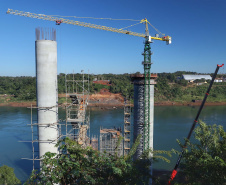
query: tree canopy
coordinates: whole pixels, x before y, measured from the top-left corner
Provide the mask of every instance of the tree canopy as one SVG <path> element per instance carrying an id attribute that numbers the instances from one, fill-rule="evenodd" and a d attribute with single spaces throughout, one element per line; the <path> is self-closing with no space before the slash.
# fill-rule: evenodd
<path id="1" fill-rule="evenodd" d="M 183 72 L 177 72 L 173 73 L 158 73 L 157 83 L 155 86 L 155 101 L 180 101 L 190 102 L 194 99 L 198 99 L 203 98 L 204 92 L 207 88 L 208 84 L 197 85 L 193 84 L 189 84 L 188 81 L 179 78 Z M 90 88 L 90 93 L 98 93 L 102 89 L 108 89 L 112 93 L 121 93 L 125 97 L 133 99 L 133 85 L 131 82 L 130 74 L 124 73 L 126 74 L 101 74 L 97 75 L 91 74 L 89 76 L 85 73 L 85 80 L 89 79 Z M 0 95 L 7 94 L 12 96 L 17 100 L 27 100 L 31 101 L 36 99 L 36 77 L 0 77 Z M 217 101 L 219 102 L 226 101 L 225 90 L 226 92 L 226 82 L 220 83 L 214 83 L 213 87 L 209 96 L 208 101 L 216 102 Z M 62 94 L 66 92 L 65 79 L 65 74 L 61 73 L 58 76 L 58 93 Z M 75 74 L 68 74 L 67 77 L 68 80 L 82 80 L 84 75 L 77 73 Z M 109 80 L 109 85 L 98 84 L 93 82 L 94 79 L 101 80 Z M 70 82 L 67 87 L 67 91 L 72 90 L 73 81 L 70 85 Z M 81 85 L 77 87 L 79 92 L 83 91 Z M 84 83 L 85 89 L 89 89 L 87 88 L 88 83 Z"/>
<path id="2" fill-rule="evenodd" d="M 0 184 L 5 184 L 5 185 L 9 184 L 10 185 L 14 185 L 21 184 L 20 180 L 16 177 L 14 173 L 14 169 L 5 165 L 4 165 L 0 167 Z"/>
<path id="3" fill-rule="evenodd" d="M 226 184 L 226 133 L 221 125 L 217 126 L 216 124 L 212 125 L 208 125 L 201 121 L 200 124 L 195 130 L 195 141 L 188 141 L 186 151 L 183 157 L 178 176 L 183 177 L 182 180 L 178 180 L 181 184 L 202 185 L 206 184 L 213 185 L 221 185 Z"/>
<path id="4" fill-rule="evenodd" d="M 45 154 L 42 163 L 42 167 L 40 173 L 33 173 L 29 179 L 26 184 L 52 184 L 56 183 L 65 184 L 95 184 L 102 185 L 109 184 L 113 185 L 140 184 L 148 184 L 148 180 L 153 177 L 150 174 L 150 166 L 152 162 L 148 157 L 149 153 L 148 151 L 144 152 L 141 159 L 134 161 L 133 162 L 132 157 L 139 143 L 139 137 L 136 141 L 131 150 L 130 154 L 124 157 L 122 156 L 118 156 L 116 152 L 115 155 L 111 155 L 94 150 L 91 147 L 83 148 L 75 141 L 66 138 L 57 144 L 62 152 L 63 153 L 58 154 L 50 153 L 49 152 Z M 155 152 L 158 153 L 162 153 L 170 155 L 170 152 L 160 151 Z M 167 161 L 166 157 L 158 156 L 156 157 Z"/>

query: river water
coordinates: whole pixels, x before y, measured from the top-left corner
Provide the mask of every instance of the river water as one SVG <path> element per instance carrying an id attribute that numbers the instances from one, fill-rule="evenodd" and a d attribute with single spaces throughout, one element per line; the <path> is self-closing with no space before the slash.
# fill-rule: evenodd
<path id="1" fill-rule="evenodd" d="M 0 166 L 6 165 L 14 168 L 16 176 L 23 182 L 29 177 L 32 169 L 32 161 L 21 159 L 22 158 L 32 158 L 32 148 L 30 142 L 19 142 L 22 141 L 31 141 L 31 129 L 30 125 L 31 119 L 31 112 L 29 108 L 9 107 L 0 107 Z M 189 131 L 197 113 L 199 107 L 173 106 L 158 106 L 155 107 L 154 130 L 154 149 L 159 150 L 170 150 L 173 148 L 179 150 L 179 147 L 175 139 L 183 140 L 183 138 L 187 137 Z M 98 136 L 101 125 L 104 128 L 123 127 L 123 109 L 105 110 L 92 108 L 90 111 L 90 136 Z M 209 124 L 222 124 L 226 129 L 226 106 L 209 106 L 204 108 L 200 116 L 200 119 Z M 170 170 L 174 167 L 177 157 L 173 156 L 170 164 L 161 162 L 154 164 L 154 169 L 161 169 Z M 59 119 L 65 119 L 65 110 L 59 109 Z M 33 110 L 33 122 L 36 123 L 37 112 Z"/>

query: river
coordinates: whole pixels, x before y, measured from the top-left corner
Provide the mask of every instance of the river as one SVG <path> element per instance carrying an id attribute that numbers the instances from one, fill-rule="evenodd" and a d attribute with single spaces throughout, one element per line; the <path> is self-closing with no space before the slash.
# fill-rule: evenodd
<path id="1" fill-rule="evenodd" d="M 0 107 L 0 166 L 6 165 L 14 168 L 16 176 L 23 182 L 29 177 L 32 169 L 32 161 L 21 159 L 22 158 L 32 158 L 32 150 L 30 142 L 20 142 L 23 141 L 31 141 L 31 129 L 30 125 L 31 117 L 31 112 L 29 108 L 11 107 Z M 155 106 L 154 131 L 154 149 L 159 150 L 170 150 L 173 148 L 179 150 L 179 148 L 176 139 L 184 140 L 182 139 L 187 136 L 199 107 L 179 106 Z M 104 128 L 123 127 L 123 109 L 112 109 L 114 110 L 96 109 L 92 108 L 90 111 L 90 136 L 98 136 L 101 125 Z M 209 124 L 222 124 L 226 129 L 226 106 L 209 106 L 204 108 L 200 116 L 200 119 Z M 161 162 L 154 164 L 154 169 L 160 169 L 171 170 L 174 166 L 177 158 L 175 156 L 170 159 L 171 163 L 170 164 Z M 59 119 L 65 119 L 65 110 L 60 109 L 59 114 Z M 33 111 L 33 121 L 35 124 L 36 120 L 37 112 Z"/>

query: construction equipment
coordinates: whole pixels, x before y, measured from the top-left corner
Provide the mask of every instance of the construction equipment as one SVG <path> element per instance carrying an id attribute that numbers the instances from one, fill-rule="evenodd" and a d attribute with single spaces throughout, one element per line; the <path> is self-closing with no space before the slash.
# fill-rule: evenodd
<path id="1" fill-rule="evenodd" d="M 38 14 L 27 12 L 9 9 L 8 8 L 7 14 L 11 14 L 16 15 L 33 18 L 51 21 L 55 21 L 57 25 L 63 24 L 62 23 L 75 25 L 85 27 L 97 29 L 114 32 L 119 33 L 136 36 L 145 38 L 144 57 L 143 65 L 144 65 L 145 84 L 144 97 L 144 123 L 142 123 L 144 126 L 144 150 L 149 149 L 149 139 L 150 114 L 149 109 L 150 111 L 150 80 L 151 58 L 151 50 L 150 43 L 152 43 L 152 40 L 156 40 L 165 41 L 167 45 L 172 43 L 171 42 L 171 37 L 169 36 L 165 36 L 154 27 L 150 24 L 146 18 L 139 21 L 139 23 L 144 24 L 145 24 L 145 34 L 141 33 L 138 33 L 123 29 L 124 28 L 120 29 L 104 26 L 88 23 L 72 20 L 61 18 L 57 16 L 51 16 L 42 14 Z M 154 37 L 149 34 L 148 24 L 152 26 L 159 34 L 158 34 Z M 159 35 L 160 34 L 163 36 L 159 37 Z M 134 25 L 129 26 L 130 27 Z"/>
<path id="2" fill-rule="evenodd" d="M 212 87 L 212 85 L 214 81 L 219 70 L 219 68 L 224 66 L 224 64 L 220 65 L 217 65 L 217 67 L 211 81 L 207 91 L 205 94 L 204 98 L 200 107 L 194 121 L 187 137 L 184 145 L 183 146 L 181 153 L 177 161 L 173 171 L 172 172 L 170 179 L 168 182 L 168 185 L 170 185 L 173 180 L 175 177 L 177 173 L 177 169 L 179 166 L 181 160 L 185 151 L 185 149 L 190 138 L 193 131 L 195 127 L 198 122 L 198 119 L 201 112 L 208 96 L 210 91 Z"/>
<path id="3" fill-rule="evenodd" d="M 126 34 L 136 36 L 146 38 L 148 35 L 148 39 L 151 43 L 152 38 L 154 40 L 166 41 L 167 44 L 171 44 L 171 37 L 169 36 L 157 37 L 159 36 L 153 37 L 149 36 L 148 31 L 148 24 L 152 25 L 146 20 L 148 19 L 143 19 L 139 22 L 141 23 L 145 23 L 147 33 L 145 34 L 133 32 L 126 30 L 109 27 L 98 25 L 82 22 L 72 20 L 61 18 L 59 18 L 55 16 L 51 16 L 42 14 L 38 14 L 27 12 L 10 9 L 8 9 L 6 13 L 9 14 L 17 15 L 27 17 L 45 20 L 52 21 L 56 22 L 57 25 L 59 25 L 62 23 L 69 24 L 86 27 L 97 29 L 114 32 Z"/>

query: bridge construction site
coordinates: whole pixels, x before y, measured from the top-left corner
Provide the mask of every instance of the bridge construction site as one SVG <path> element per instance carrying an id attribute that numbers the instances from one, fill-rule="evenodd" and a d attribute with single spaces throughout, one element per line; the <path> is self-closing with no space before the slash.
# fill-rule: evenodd
<path id="1" fill-rule="evenodd" d="M 125 99 L 124 112 L 124 123 L 123 128 L 101 128 L 99 137 L 90 138 L 90 120 L 87 108 L 89 100 L 89 79 L 84 79 L 84 75 L 82 70 L 83 80 L 74 79 L 74 76 L 65 76 L 66 98 L 66 119 L 64 124 L 59 123 L 58 116 L 57 68 L 57 54 L 56 31 L 52 30 L 43 31 L 42 29 L 36 29 L 36 57 L 37 91 L 37 100 L 38 120 L 38 132 L 39 154 L 37 159 L 33 156 L 33 160 L 38 160 L 47 152 L 59 153 L 55 145 L 59 139 L 66 136 L 77 141 L 83 147 L 90 145 L 101 152 L 106 152 L 110 154 L 126 155 L 130 152 L 131 146 L 138 136 L 141 135 L 140 143 L 135 154 L 135 159 L 139 158 L 144 150 L 153 148 L 154 102 L 154 86 L 157 76 L 151 74 L 151 44 L 153 40 L 163 41 L 167 44 L 171 44 L 171 37 L 163 35 L 145 19 L 140 20 L 138 24 L 145 24 L 145 33 L 137 33 L 123 29 L 119 29 L 87 23 L 66 19 L 55 16 L 51 16 L 20 11 L 16 10 L 8 9 L 7 14 L 11 14 L 38 19 L 53 21 L 58 25 L 64 24 L 68 24 L 113 32 L 145 38 L 143 55 L 144 59 L 142 63 L 144 67 L 144 74 L 140 75 L 132 75 L 131 79 L 134 85 L 134 105 L 131 105 L 130 99 Z M 149 34 L 148 25 L 151 25 L 158 33 L 154 37 Z M 131 106 L 134 106 L 133 116 L 135 118 L 131 121 Z M 64 125 L 67 131 L 63 135 L 61 131 Z"/>

